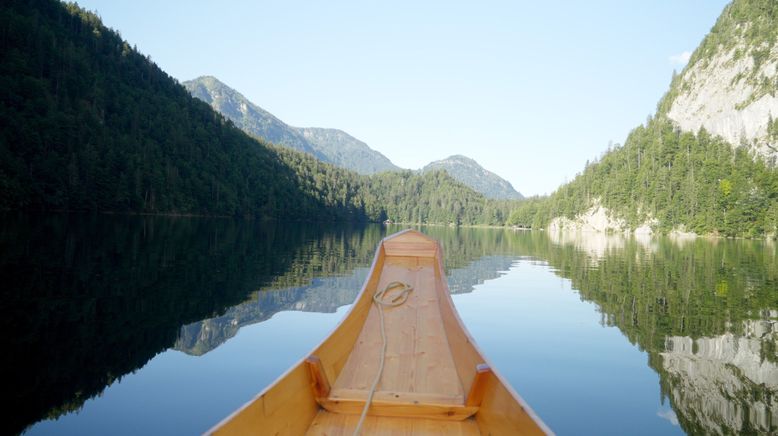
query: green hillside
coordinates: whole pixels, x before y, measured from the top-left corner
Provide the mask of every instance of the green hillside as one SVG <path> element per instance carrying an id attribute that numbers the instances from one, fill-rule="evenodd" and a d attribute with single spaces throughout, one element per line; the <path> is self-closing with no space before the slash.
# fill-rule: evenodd
<path id="1" fill-rule="evenodd" d="M 773 103 L 778 87 L 778 81 L 767 78 L 764 66 L 778 64 L 778 50 L 774 49 L 778 32 L 778 7 L 772 0 L 735 0 L 724 11 L 710 33 L 695 52 L 683 73 L 674 77 L 670 90 L 660 102 L 657 115 L 632 131 L 623 145 L 607 151 L 602 157 L 587 165 L 575 179 L 547 197 L 530 199 L 511 213 L 509 224 L 546 228 L 556 216 L 575 219 L 597 204 L 604 206 L 614 217 L 624 220 L 628 231 L 647 224 L 660 233 L 677 230 L 713 235 L 758 237 L 778 234 L 778 173 L 775 154 L 769 142 L 778 140 L 778 125 L 771 114 L 778 114 L 778 107 Z M 733 125 L 737 125 L 739 130 L 752 132 L 750 138 L 744 137 L 736 143 L 726 139 Z M 716 102 L 701 100 L 696 96 L 716 93 Z M 718 81 L 735 74 L 728 86 L 719 86 Z M 712 134 L 705 126 L 715 129 L 720 134 Z M 748 57 L 738 65 L 737 56 Z M 707 109 L 704 104 L 724 106 Z M 727 112 L 727 118 L 716 119 L 723 112 Z"/>
<path id="2" fill-rule="evenodd" d="M 280 219 L 376 221 L 388 218 L 398 221 L 475 224 L 503 224 L 507 205 L 488 203 L 482 196 L 442 173 L 419 175 L 407 173 L 367 177 L 320 162 L 308 154 L 276 147 L 249 137 L 203 102 L 191 97 L 187 90 L 90 13 L 74 5 L 50 0 L 12 1 L 0 5 L 0 122 L 4 127 L 0 132 L 0 209 L 43 210 L 69 210 L 245 216 Z"/>
<path id="3" fill-rule="evenodd" d="M 758 236 L 768 233 L 774 234 L 778 225 L 778 171 L 759 157 L 755 157 L 744 148 L 734 148 L 720 138 L 712 137 L 703 130 L 696 134 L 679 132 L 667 119 L 657 118 L 631 132 L 624 146 L 615 148 L 594 163 L 588 164 L 582 173 L 547 198 L 531 199 L 512 212 L 508 223 L 544 228 L 554 217 L 564 216 L 572 219 L 589 209 L 596 199 L 617 216 L 625 219 L 631 230 L 656 218 L 655 230 L 665 232 L 681 227 L 699 234 L 718 234 L 724 236 Z"/>
<path id="4" fill-rule="evenodd" d="M 312 128 L 303 128 L 290 126 L 249 100 L 236 90 L 229 87 L 214 77 L 203 76 L 181 83 L 193 96 L 209 104 L 212 108 L 232 121 L 245 132 L 254 137 L 296 150 L 308 153 L 325 162 L 366 175 L 386 171 L 401 170 L 382 154 L 372 149 L 365 143 L 337 129 Z"/>
<path id="5" fill-rule="evenodd" d="M 524 198 L 521 194 L 514 189 L 510 182 L 487 170 L 480 165 L 474 160 L 462 155 L 453 155 L 444 159 L 432 162 L 423 167 L 421 171 L 424 172 L 444 170 L 454 178 L 490 199 L 516 200 L 520 200 Z"/>

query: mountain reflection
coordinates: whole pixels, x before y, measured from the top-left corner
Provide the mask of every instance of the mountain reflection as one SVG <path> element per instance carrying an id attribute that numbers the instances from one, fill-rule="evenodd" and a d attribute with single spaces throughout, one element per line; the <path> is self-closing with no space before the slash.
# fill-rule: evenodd
<path id="1" fill-rule="evenodd" d="M 2 404 L 10 417 L 2 425 L 2 433 L 17 433 L 41 419 L 51 419 L 75 410 L 124 375 L 142 368 L 152 357 L 172 347 L 192 355 L 203 355 L 236 334 L 242 326 L 262 321 L 282 310 L 333 312 L 337 307 L 352 303 L 365 277 L 377 245 L 388 229 L 377 224 L 359 227 L 329 225 L 285 224 L 222 219 L 81 215 L 48 215 L 0 214 L 0 279 L 3 283 L 2 326 L 13 335 L 6 335 L 3 354 L 5 395 Z M 452 232 L 446 229 L 433 230 L 450 249 L 446 254 L 445 267 L 452 272 L 452 291 L 469 292 L 475 284 L 496 277 L 510 266 L 510 259 L 497 256 L 480 259 L 484 253 L 496 252 L 504 239 L 475 231 Z"/>
<path id="2" fill-rule="evenodd" d="M 638 239 L 620 236 L 578 232 L 574 234 L 549 235 L 549 247 L 535 241 L 531 249 L 533 255 L 546 259 L 562 276 L 570 279 L 583 298 L 598 305 L 603 315 L 603 323 L 618 327 L 630 341 L 649 353 L 649 365 L 659 373 L 662 396 L 669 400 L 681 427 L 689 434 L 772 434 L 778 430 L 778 269 L 775 245 L 758 241 L 745 241 L 666 238 Z"/>
<path id="3" fill-rule="evenodd" d="M 244 301 L 251 292 L 261 288 L 302 285 L 317 276 L 346 273 L 369 262 L 384 231 L 380 226 L 357 228 L 309 225 L 284 225 L 235 220 L 146 217 L 120 217 L 81 215 L 32 216 L 11 214 L 0 216 L 0 279 L 3 284 L 1 325 L 9 335 L 4 335 L 3 372 L 5 391 L 3 405 L 6 415 L 0 433 L 13 435 L 38 420 L 80 409 L 84 402 L 124 375 L 143 367 L 153 356 L 173 346 L 180 337 L 181 326 L 219 314 Z"/>
<path id="4" fill-rule="evenodd" d="M 728 333 L 714 337 L 706 337 L 695 339 L 688 337 L 668 337 L 665 351 L 660 353 L 663 371 L 669 382 L 665 384 L 666 393 L 676 409 L 676 414 L 684 418 L 690 431 L 712 434 L 770 432 L 778 422 L 778 364 L 766 358 L 765 351 L 774 355 L 776 349 L 766 350 L 770 340 L 774 341 L 778 327 L 775 321 L 746 321 L 746 334 L 738 335 Z"/>
<path id="5" fill-rule="evenodd" d="M 357 268 L 351 276 L 316 278 L 307 286 L 296 287 L 277 290 L 264 290 L 253 292 L 248 300 L 230 308 L 222 315 L 183 326 L 174 348 L 191 355 L 202 355 L 214 349 L 235 335 L 242 327 L 267 320 L 278 312 L 288 310 L 329 313 L 333 313 L 339 307 L 353 303 L 369 272 L 369 268 Z M 512 257 L 500 256 L 487 256 L 472 262 L 465 267 L 450 270 L 448 276 L 452 294 L 471 292 L 475 286 L 487 280 L 499 277 L 500 273 L 509 269 L 513 261 Z"/>
<path id="6" fill-rule="evenodd" d="M 189 324 L 182 327 L 174 348 L 191 355 L 202 355 L 214 349 L 235 335 L 242 327 L 267 320 L 279 311 L 291 310 L 332 313 L 339 307 L 353 302 L 368 272 L 369 268 L 357 268 L 351 276 L 320 278 L 313 279 L 309 285 L 278 290 L 254 291 L 248 300 L 227 310 L 223 315 Z"/>
<path id="7" fill-rule="evenodd" d="M 0 432 L 18 433 L 34 422 L 76 410 L 124 375 L 142 368 L 154 356 L 172 347 L 191 355 L 204 355 L 233 337 L 242 327 L 267 320 L 280 311 L 334 312 L 338 307 L 352 303 L 365 278 L 379 239 L 402 228 L 373 225 L 358 227 L 184 218 L 114 217 L 83 215 L 34 216 L 0 214 L 0 278 L 3 284 L 1 306 L 5 331 L 3 356 L 6 418 Z M 617 235 L 516 232 L 500 229 L 458 229 L 430 227 L 421 229 L 441 242 L 451 293 L 465 293 L 507 271 L 517 259 L 530 257 L 546 262 L 557 275 L 569 279 L 582 298 L 597 305 L 604 325 L 617 327 L 629 341 L 648 353 L 648 365 L 660 375 L 657 391 L 674 410 L 659 412 L 691 434 L 778 433 L 778 250 L 774 244 L 749 241 L 621 237 Z"/>

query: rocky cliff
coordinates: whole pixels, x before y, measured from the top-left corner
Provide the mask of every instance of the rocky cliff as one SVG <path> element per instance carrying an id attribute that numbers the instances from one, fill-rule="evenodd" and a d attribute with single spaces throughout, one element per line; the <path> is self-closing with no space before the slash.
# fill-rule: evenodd
<path id="1" fill-rule="evenodd" d="M 685 428 L 707 434 L 772 434 L 778 421 L 778 365 L 774 354 L 768 358 L 765 350 L 774 350 L 778 339 L 778 325 L 777 321 L 754 320 L 745 322 L 743 335 L 729 333 L 719 336 L 694 339 L 687 337 L 670 337 L 666 339 L 665 352 L 660 353 L 664 369 L 672 380 L 668 393 L 680 419 L 685 419 Z"/>
<path id="2" fill-rule="evenodd" d="M 778 34 L 778 4 L 773 0 L 737 0 L 726 7 L 715 25 L 692 56 L 688 64 L 679 76 L 675 77 L 670 91 L 660 109 L 684 131 L 697 133 L 702 127 L 709 132 L 722 137 L 734 146 L 747 145 L 760 155 L 773 159 L 778 151 L 778 126 L 773 120 L 778 119 L 778 48 L 776 41 Z"/>

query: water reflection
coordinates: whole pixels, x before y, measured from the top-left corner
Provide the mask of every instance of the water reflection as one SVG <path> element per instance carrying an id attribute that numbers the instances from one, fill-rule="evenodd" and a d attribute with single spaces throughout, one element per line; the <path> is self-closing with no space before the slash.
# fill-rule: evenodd
<path id="1" fill-rule="evenodd" d="M 667 418 L 678 422 L 686 432 L 693 434 L 773 433 L 778 429 L 778 265 L 774 245 L 762 242 L 669 238 L 651 239 L 648 251 L 644 241 L 612 235 L 579 233 L 574 235 L 552 235 L 549 239 L 555 244 L 546 253 L 535 253 L 557 267 L 558 274 L 571 279 L 583 298 L 597 304 L 602 312 L 604 324 L 618 327 L 630 340 L 649 353 L 649 364 L 659 373 L 663 397 L 670 401 L 674 411 Z M 589 258 L 590 262 L 575 260 L 576 255 Z"/>
<path id="2" fill-rule="evenodd" d="M 352 302 L 364 279 L 379 239 L 401 228 L 372 225 L 363 227 L 288 225 L 227 220 L 133 217 L 0 215 L 0 265 L 2 325 L 5 329 L 3 358 L 6 393 L 2 403 L 12 418 L 3 421 L 2 433 L 16 433 L 40 419 L 55 418 L 75 409 L 133 370 L 142 373 L 150 359 L 173 346 L 181 358 L 206 359 L 233 344 L 240 330 L 286 311 L 331 312 Z M 648 366 L 660 376 L 657 391 L 667 404 L 657 414 L 691 433 L 778 432 L 778 250 L 773 243 L 698 239 L 640 238 L 595 234 L 552 234 L 491 229 L 456 229 L 432 227 L 421 229 L 442 242 L 451 292 L 467 294 L 483 282 L 495 289 L 505 271 L 526 260 L 549 275 L 548 270 L 569 281 L 582 300 L 596 304 L 603 325 L 616 327 L 628 341 L 648 354 Z M 521 349 L 523 356 L 550 352 L 560 371 L 575 371 L 569 350 Z M 557 400 L 544 407 L 566 408 L 563 398 L 575 398 L 564 385 L 545 387 Z M 550 305 L 537 304 L 535 316 L 544 323 L 559 323 L 559 313 Z M 488 338 L 508 353 L 513 345 L 506 338 Z M 493 320 L 502 326 L 512 324 L 507 320 Z"/>
<path id="3" fill-rule="evenodd" d="M 778 421 L 778 366 L 775 361 L 767 360 L 765 350 L 774 356 L 777 325 L 777 321 L 746 321 L 744 335 L 725 334 L 714 337 L 705 337 L 694 339 L 687 337 L 667 337 L 665 351 L 660 353 L 666 392 L 677 412 L 684 420 L 684 428 L 691 432 L 712 434 L 770 432 Z M 772 348 L 768 345 L 772 341 Z"/>
<path id="4" fill-rule="evenodd" d="M 352 274 L 347 276 L 315 278 L 306 286 L 275 290 L 264 290 L 253 292 L 248 300 L 230 308 L 222 315 L 183 326 L 174 348 L 191 355 L 202 355 L 214 349 L 235 335 L 243 327 L 267 320 L 280 311 L 288 310 L 325 313 L 333 313 L 339 307 L 353 303 L 369 272 L 369 268 L 356 268 Z M 513 259 L 503 256 L 486 256 L 470 263 L 463 267 L 450 270 L 448 275 L 452 294 L 471 293 L 475 286 L 498 277 L 510 268 Z"/>
<path id="5" fill-rule="evenodd" d="M 356 268 L 352 275 L 341 277 L 314 278 L 309 285 L 278 290 L 262 290 L 253 292 L 248 300 L 227 310 L 223 315 L 189 324 L 182 327 L 174 348 L 191 355 L 202 355 L 214 349 L 235 335 L 243 327 L 270 319 L 277 312 L 289 310 L 325 313 L 334 313 L 338 307 L 350 304 L 354 301 L 358 292 L 368 273 L 369 268 Z"/>
<path id="6" fill-rule="evenodd" d="M 42 418 L 52 418 L 80 409 L 83 403 L 126 374 L 143 367 L 154 356 L 180 341 L 181 326 L 219 314 L 244 301 L 252 291 L 269 287 L 301 285 L 318 276 L 348 272 L 369 262 L 384 230 L 377 226 L 361 228 L 314 226 L 285 226 L 269 223 L 181 218 L 115 217 L 81 215 L 34 216 L 13 214 L 0 217 L 0 280 L 3 284 L 0 325 L 7 334 L 3 339 L 3 407 L 8 418 L 3 421 L 0 434 L 17 433 Z"/>

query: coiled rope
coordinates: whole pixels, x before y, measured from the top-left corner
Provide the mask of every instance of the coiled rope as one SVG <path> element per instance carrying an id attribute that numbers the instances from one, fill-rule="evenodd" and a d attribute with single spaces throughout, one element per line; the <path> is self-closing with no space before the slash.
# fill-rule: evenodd
<path id="1" fill-rule="evenodd" d="M 373 302 L 376 306 L 378 310 L 380 323 L 380 328 L 382 340 L 382 346 L 380 356 L 379 368 L 374 381 L 371 387 L 364 407 L 358 423 L 352 436 L 359 436 L 364 421 L 382 375 L 387 347 L 387 341 L 384 317 L 384 307 L 396 307 L 402 305 L 407 301 L 409 294 L 414 288 L 408 284 L 397 281 L 393 281 L 386 286 L 383 290 L 376 292 L 373 296 Z M 403 288 L 398 295 L 389 301 L 385 301 L 384 298 L 388 292 L 399 287 Z"/>

